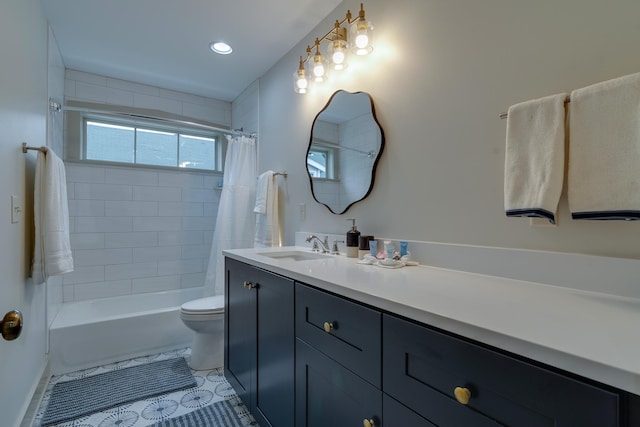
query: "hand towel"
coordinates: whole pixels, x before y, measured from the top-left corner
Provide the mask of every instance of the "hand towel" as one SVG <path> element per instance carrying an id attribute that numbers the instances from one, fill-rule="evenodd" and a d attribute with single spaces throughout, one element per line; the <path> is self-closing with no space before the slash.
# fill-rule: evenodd
<path id="1" fill-rule="evenodd" d="M 280 223 L 278 201 L 278 187 L 276 184 L 276 175 L 270 170 L 260 175 L 258 179 L 258 187 L 262 186 L 261 182 L 266 182 L 264 193 L 264 199 L 265 209 L 264 213 L 256 213 L 256 226 L 254 243 L 254 247 L 269 247 L 281 245 L 280 232 Z M 255 192 L 260 194 L 260 189 Z M 258 200 L 258 196 L 255 198 Z"/>
<path id="2" fill-rule="evenodd" d="M 46 153 L 39 151 L 37 157 L 34 191 L 34 207 L 35 241 L 32 268 L 32 278 L 35 283 L 44 283 L 49 276 L 58 275 L 70 272 L 74 270 L 69 234 L 69 223 L 65 168 L 63 161 L 49 148 Z"/>
<path id="3" fill-rule="evenodd" d="M 562 190 L 564 174 L 565 142 L 565 103 L 567 95 L 563 93 L 521 103 L 511 106 L 508 111 L 505 162 L 504 187 L 504 204 L 507 217 L 536 217 L 548 219 L 554 225 L 556 221 L 556 212 Z"/>
<path id="4" fill-rule="evenodd" d="M 569 146 L 568 201 L 573 219 L 609 220 L 640 220 L 640 73 L 607 81 L 573 91 L 569 110 L 571 132 Z"/>
<path id="5" fill-rule="evenodd" d="M 267 200 L 269 188 L 274 172 L 272 171 L 267 171 L 259 176 L 256 188 L 256 203 L 254 209 L 255 213 L 265 214 L 267 207 Z"/>

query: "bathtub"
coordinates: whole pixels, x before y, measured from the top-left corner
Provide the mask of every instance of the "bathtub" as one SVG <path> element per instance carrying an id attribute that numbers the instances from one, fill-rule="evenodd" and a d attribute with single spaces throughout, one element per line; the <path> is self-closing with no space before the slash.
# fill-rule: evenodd
<path id="1" fill-rule="evenodd" d="M 202 287 L 182 290 L 123 296 L 63 304 L 59 312 L 52 322 L 49 334 L 50 346 L 49 359 L 51 374 L 57 375 L 132 358 L 189 346 L 193 337 L 193 332 L 184 325 L 179 315 L 180 305 L 184 302 L 202 297 Z"/>

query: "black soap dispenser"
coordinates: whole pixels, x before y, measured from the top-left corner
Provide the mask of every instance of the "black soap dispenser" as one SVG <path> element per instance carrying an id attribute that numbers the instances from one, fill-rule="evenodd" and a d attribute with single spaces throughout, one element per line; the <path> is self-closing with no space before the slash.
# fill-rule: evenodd
<path id="1" fill-rule="evenodd" d="M 355 219 L 348 219 L 348 221 L 352 221 L 352 226 L 350 230 L 346 234 L 346 253 L 347 257 L 354 258 L 358 258 L 359 250 L 359 238 L 361 233 L 357 229 L 355 223 Z"/>

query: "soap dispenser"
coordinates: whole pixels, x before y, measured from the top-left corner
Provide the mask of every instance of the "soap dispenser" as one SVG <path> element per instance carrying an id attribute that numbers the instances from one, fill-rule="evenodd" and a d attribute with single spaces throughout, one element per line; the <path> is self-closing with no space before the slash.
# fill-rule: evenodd
<path id="1" fill-rule="evenodd" d="M 348 221 L 352 221 L 352 226 L 350 230 L 346 234 L 346 253 L 347 257 L 354 258 L 358 258 L 359 250 L 359 238 L 361 233 L 357 229 L 355 223 L 355 219 L 348 219 Z"/>

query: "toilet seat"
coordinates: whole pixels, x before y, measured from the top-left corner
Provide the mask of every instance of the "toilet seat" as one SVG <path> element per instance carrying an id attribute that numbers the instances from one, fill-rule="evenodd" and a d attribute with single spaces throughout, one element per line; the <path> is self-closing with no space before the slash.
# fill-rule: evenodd
<path id="1" fill-rule="evenodd" d="M 181 307 L 181 314 L 202 315 L 219 314 L 224 313 L 224 295 L 218 295 L 216 296 L 202 298 L 186 302 Z"/>

